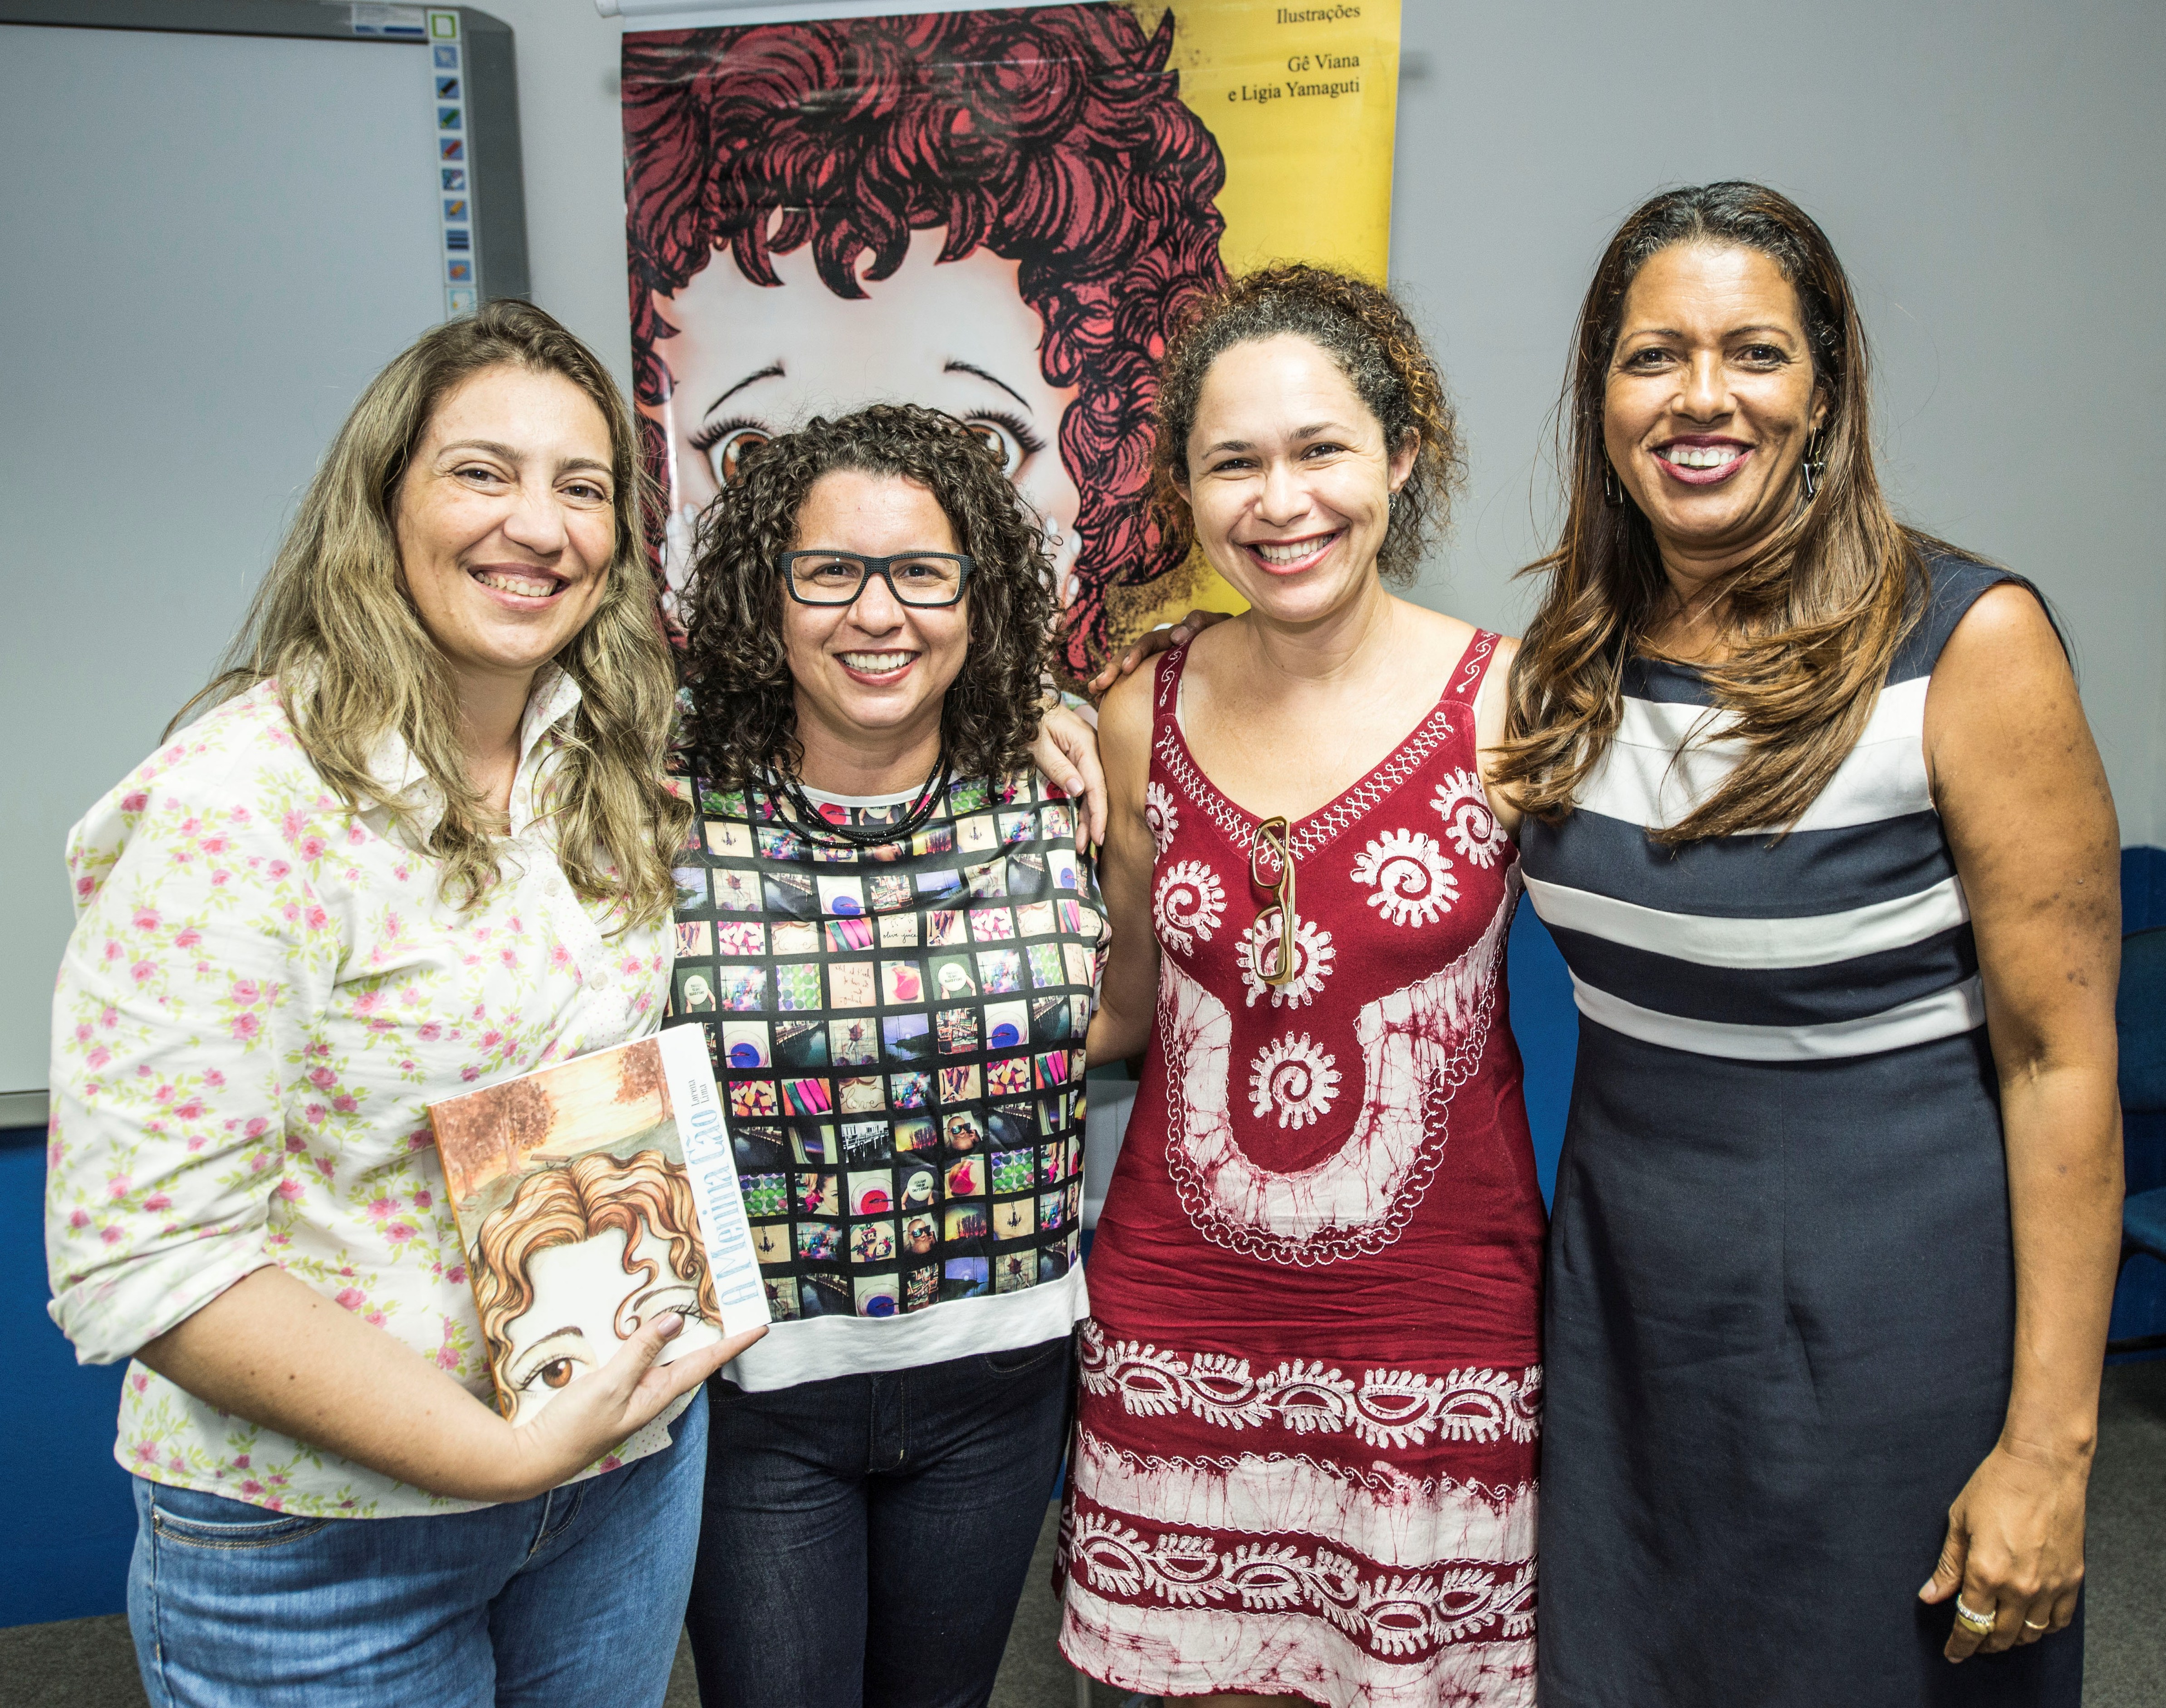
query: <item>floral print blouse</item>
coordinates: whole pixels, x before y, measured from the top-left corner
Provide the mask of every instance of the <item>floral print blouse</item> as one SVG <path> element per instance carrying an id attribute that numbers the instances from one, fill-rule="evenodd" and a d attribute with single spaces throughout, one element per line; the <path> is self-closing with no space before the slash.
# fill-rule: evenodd
<path id="1" fill-rule="evenodd" d="M 45 1208 L 52 1314 L 86 1363 L 126 1359 L 252 1271 L 275 1263 L 450 1372 L 485 1402 L 491 1393 L 471 1289 L 425 1108 L 432 1100 L 654 1031 L 663 1011 L 670 966 L 668 923 L 610 936 L 610 912 L 572 891 L 536 808 L 580 692 L 553 669 L 537 679 L 525 721 L 499 883 L 463 913 L 439 899 L 437 863 L 415 849 L 380 806 L 354 813 L 325 784 L 298 744 L 274 685 L 259 685 L 181 732 L 97 805 L 72 832 L 67 852 L 77 916 L 56 990 Z M 134 1362 L 124 1381 L 115 1457 L 142 1477 L 298 1515 L 367 1517 L 461 1510 L 479 1504 L 433 1495 L 219 1410 Z M 404 743 L 390 738 L 371 765 L 388 796 L 427 788 Z M 668 1446 L 671 1412 L 592 1468 L 599 1471 Z"/>

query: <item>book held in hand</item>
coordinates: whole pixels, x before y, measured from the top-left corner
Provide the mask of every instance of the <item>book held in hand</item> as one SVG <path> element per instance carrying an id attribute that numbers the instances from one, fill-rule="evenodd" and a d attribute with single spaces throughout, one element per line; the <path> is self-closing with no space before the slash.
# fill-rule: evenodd
<path id="1" fill-rule="evenodd" d="M 769 1320 L 721 1107 L 701 1029 L 689 1026 L 571 1060 L 430 1107 L 501 1412 L 514 1423 L 529 1422 L 558 1390 L 606 1363 L 644 1324 L 663 1312 L 680 1312 L 685 1326 L 660 1352 L 663 1363 Z"/>

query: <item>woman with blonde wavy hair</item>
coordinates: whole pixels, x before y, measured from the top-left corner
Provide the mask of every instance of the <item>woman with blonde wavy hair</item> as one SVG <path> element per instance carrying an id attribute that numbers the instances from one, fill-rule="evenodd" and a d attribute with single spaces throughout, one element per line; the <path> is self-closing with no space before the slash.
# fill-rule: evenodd
<path id="1" fill-rule="evenodd" d="M 133 1477 L 139 1523 L 129 1615 L 152 1703 L 661 1700 L 694 1561 L 706 1418 L 700 1384 L 746 1337 L 649 1367 L 684 1317 L 655 1311 L 615 1357 L 564 1387 L 531 1422 L 494 1411 L 472 1291 L 426 1110 L 473 1083 L 644 1035 L 659 1023 L 669 970 L 670 859 L 689 817 L 659 778 L 674 689 L 643 553 L 645 500 L 631 416 L 600 361 L 547 315 L 509 301 L 427 332 L 367 387 L 324 461 L 204 715 L 177 732 L 76 826 L 68 850 L 78 917 L 57 982 L 47 1201 L 52 1312 L 86 1362 L 130 1358 L 115 1453 Z"/>
<path id="2" fill-rule="evenodd" d="M 2119 1228 L 2114 1013 L 2118 923 L 2115 814 L 2067 659 L 2035 589 L 1895 521 L 1873 468 L 1866 345 L 1846 278 L 1824 232 L 1792 201 L 1759 185 L 1732 182 L 1661 193 L 1631 214 L 1608 246 L 1584 300 L 1565 404 L 1568 516 L 1512 678 L 1509 735 L 1496 775 L 1522 809 L 1527 891 L 1570 963 L 1582 1023 L 1549 1251 L 1540 1690 L 1545 1708 L 1908 1708 L 1916 1704 L 2074 1705 L 2080 1692 L 2084 1509 Z"/>

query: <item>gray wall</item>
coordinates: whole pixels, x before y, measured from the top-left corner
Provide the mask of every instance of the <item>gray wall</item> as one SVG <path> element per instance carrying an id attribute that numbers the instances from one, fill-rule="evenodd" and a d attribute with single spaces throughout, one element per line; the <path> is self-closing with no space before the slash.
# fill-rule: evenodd
<path id="1" fill-rule="evenodd" d="M 1512 567 L 1535 555 L 1553 517 L 1546 441 L 1578 299 L 1602 246 L 1620 217 L 1656 187 L 1734 177 L 1762 179 L 1795 197 L 1823 224 L 1852 274 L 1877 352 L 1882 471 L 1900 515 L 2036 578 L 2054 601 L 2074 637 L 2088 707 L 2116 792 L 2124 843 L 2166 843 L 2166 550 L 2161 544 L 2166 324 L 2159 311 L 2166 127 L 2166 8 L 2153 0 L 2095 3 L 1902 3 L 1824 0 L 1815 5 L 1540 4 L 1498 8 L 1406 0 L 1392 272 L 1432 327 L 1472 442 L 1472 480 L 1457 531 L 1421 596 L 1495 624 L 1524 619 L 1530 589 L 1507 581 Z"/>
<path id="2" fill-rule="evenodd" d="M 1609 230 L 1656 187 L 1725 177 L 1757 177 L 1798 197 L 1825 225 L 1854 277 L 1878 354 L 1883 474 L 1905 517 L 2033 575 L 2053 597 L 2075 640 L 2086 697 L 2121 806 L 2123 842 L 2166 843 L 2166 579 L 2159 542 L 2166 443 L 2157 400 L 2166 389 L 2166 317 L 2158 313 L 2166 109 L 2166 7 L 2153 0 L 2051 3 L 1735 0 L 1719 8 L 1663 1 L 1498 5 L 1405 0 L 1392 273 L 1434 332 L 1471 442 L 1471 484 L 1456 529 L 1417 596 L 1489 624 L 1515 629 L 1529 609 L 1529 588 L 1510 579 L 1554 521 L 1545 442 L 1579 293 Z M 615 76 L 617 33 L 582 0 L 488 0 L 517 33 L 535 290 L 627 373 Z"/>

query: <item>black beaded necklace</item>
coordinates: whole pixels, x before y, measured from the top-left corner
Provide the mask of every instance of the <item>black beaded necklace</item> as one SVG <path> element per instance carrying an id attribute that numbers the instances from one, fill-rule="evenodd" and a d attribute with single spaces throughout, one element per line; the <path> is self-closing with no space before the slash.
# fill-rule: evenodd
<path id="1" fill-rule="evenodd" d="M 947 793 L 952 765 L 943 742 L 931 775 L 901 819 L 885 824 L 856 825 L 829 820 L 807 795 L 798 779 L 763 776 L 759 786 L 773 806 L 787 801 L 809 839 L 868 849 L 907 839 L 934 817 Z"/>

